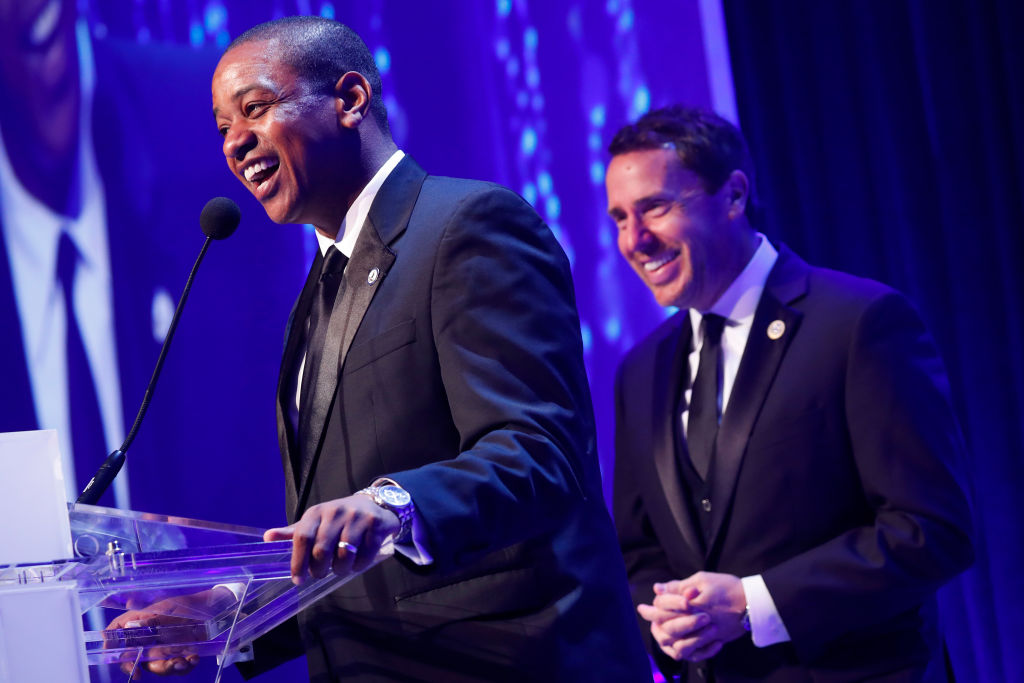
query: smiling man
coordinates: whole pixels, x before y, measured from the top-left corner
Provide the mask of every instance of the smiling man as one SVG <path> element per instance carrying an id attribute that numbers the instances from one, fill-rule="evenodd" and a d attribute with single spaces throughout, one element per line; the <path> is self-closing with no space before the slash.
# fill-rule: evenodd
<path id="1" fill-rule="evenodd" d="M 969 509 L 956 475 L 964 450 L 947 395 L 948 383 L 935 347 L 912 306 L 899 294 L 881 284 L 808 265 L 783 246 L 777 249 L 752 227 L 755 173 L 740 131 L 713 113 L 677 107 L 651 112 L 614 136 L 607 174 L 608 212 L 617 224 L 619 250 L 662 305 L 683 308 L 628 353 L 621 366 L 616 389 L 616 452 L 614 515 L 634 598 L 661 670 L 689 681 L 940 681 L 946 679 L 935 615 L 935 590 L 972 561 Z"/>
<path id="2" fill-rule="evenodd" d="M 347 27 L 323 18 L 282 19 L 250 29 L 229 45 L 212 78 L 213 107 L 228 167 L 278 223 L 312 223 L 320 248 L 289 321 L 277 395 L 279 437 L 286 477 L 289 526 L 268 531 L 267 539 L 293 539 L 293 580 L 365 569 L 388 536 L 397 543 L 397 558 L 377 565 L 302 613 L 299 622 L 312 680 L 552 681 L 649 679 L 647 662 L 631 611 L 624 571 L 600 491 L 591 408 L 569 266 L 551 232 L 521 197 L 492 184 L 430 176 L 396 147 L 390 136 L 377 68 L 363 42 Z M 255 673 L 300 650 L 267 643 L 256 642 Z"/>

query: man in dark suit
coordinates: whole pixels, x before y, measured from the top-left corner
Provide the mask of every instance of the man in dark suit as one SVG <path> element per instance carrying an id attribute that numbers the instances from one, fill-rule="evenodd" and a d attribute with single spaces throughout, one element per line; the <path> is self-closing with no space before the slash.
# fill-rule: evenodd
<path id="1" fill-rule="evenodd" d="M 618 374 L 614 515 L 635 601 L 650 635 L 649 643 L 666 675 L 682 674 L 685 680 L 750 681 L 944 680 L 936 618 L 934 591 L 971 562 L 970 514 L 957 474 L 963 450 L 941 361 L 917 313 L 904 297 L 881 284 L 810 266 L 784 247 L 777 250 L 749 225 L 754 193 L 752 165 L 740 131 L 714 114 L 678 107 L 651 112 L 614 136 L 607 175 L 608 211 L 619 227 L 619 249 L 662 305 L 683 308 L 626 355 Z"/>
<path id="2" fill-rule="evenodd" d="M 612 526 L 601 499 L 590 401 L 568 262 L 548 229 L 524 200 L 496 185 L 429 176 L 391 141 L 373 57 L 352 30 L 330 20 L 308 17 L 279 20 L 252 28 L 228 47 L 213 77 L 214 112 L 230 171 L 254 193 L 275 223 L 312 223 L 321 247 L 289 322 L 278 392 L 278 427 L 288 490 L 289 527 L 267 531 L 267 540 L 294 539 L 293 580 L 365 569 L 389 537 L 400 551 L 299 615 L 312 680 L 561 680 L 644 680 L 650 676 L 631 608 Z M 254 673 L 294 652 L 274 651 L 271 642 L 256 643 Z"/>

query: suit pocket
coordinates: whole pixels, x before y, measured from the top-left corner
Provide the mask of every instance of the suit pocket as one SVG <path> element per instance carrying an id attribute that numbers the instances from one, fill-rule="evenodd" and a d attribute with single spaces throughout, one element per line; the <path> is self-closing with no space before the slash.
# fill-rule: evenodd
<path id="1" fill-rule="evenodd" d="M 415 321 L 411 319 L 402 322 L 382 333 L 366 341 L 352 346 L 346 355 L 343 370 L 343 374 L 351 373 L 402 347 L 416 341 L 416 334 Z"/>

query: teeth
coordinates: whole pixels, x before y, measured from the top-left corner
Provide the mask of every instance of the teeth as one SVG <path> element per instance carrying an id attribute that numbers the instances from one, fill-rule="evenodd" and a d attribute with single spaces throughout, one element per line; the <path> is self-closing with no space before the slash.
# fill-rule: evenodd
<path id="1" fill-rule="evenodd" d="M 649 272 L 656 270 L 665 264 L 671 261 L 678 256 L 679 252 L 675 251 L 667 254 L 658 259 L 646 262 L 643 265 L 644 269 Z"/>
<path id="2" fill-rule="evenodd" d="M 252 182 L 253 178 L 257 173 L 273 166 L 278 162 L 274 161 L 264 160 L 259 160 L 245 169 L 243 173 L 245 178 L 248 182 Z"/>

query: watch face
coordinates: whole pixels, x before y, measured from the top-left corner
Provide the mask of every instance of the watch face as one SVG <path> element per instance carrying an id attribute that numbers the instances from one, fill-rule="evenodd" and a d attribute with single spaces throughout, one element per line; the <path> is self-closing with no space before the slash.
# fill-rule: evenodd
<path id="1" fill-rule="evenodd" d="M 411 502 L 411 497 L 408 492 L 396 486 L 388 485 L 380 488 L 378 493 L 381 499 L 389 505 L 397 507 L 403 507 L 407 505 Z"/>

